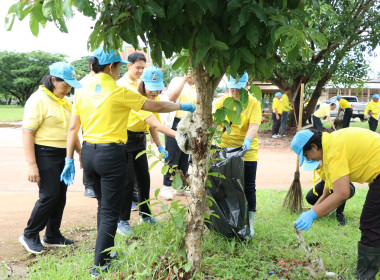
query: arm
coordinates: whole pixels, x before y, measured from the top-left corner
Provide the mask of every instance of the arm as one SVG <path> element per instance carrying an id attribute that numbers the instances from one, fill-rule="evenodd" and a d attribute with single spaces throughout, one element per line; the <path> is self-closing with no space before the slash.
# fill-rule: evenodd
<path id="1" fill-rule="evenodd" d="M 258 132 L 259 128 L 259 124 L 253 123 L 249 123 L 248 131 L 247 132 L 245 138 L 249 138 L 251 139 L 255 138 Z"/>
<path id="2" fill-rule="evenodd" d="M 187 75 L 185 75 L 178 86 L 177 87 L 173 89 L 168 92 L 168 99 L 171 101 L 176 102 L 180 95 L 182 91 L 185 84 L 189 78 L 189 74 Z"/>
<path id="3" fill-rule="evenodd" d="M 278 110 L 279 109 L 275 108 L 276 119 L 279 120 Z"/>
<path id="4" fill-rule="evenodd" d="M 336 181 L 333 184 L 333 193 L 329 195 L 326 199 L 317 205 L 317 204 L 312 208 L 317 215 L 319 217 L 320 217 L 324 216 L 332 211 L 338 207 L 345 201 L 350 198 L 350 184 L 349 175 L 347 175 L 340 178 Z"/>
<path id="5" fill-rule="evenodd" d="M 36 161 L 34 145 L 35 143 L 35 132 L 36 131 L 23 128 L 22 132 L 23 136 L 23 140 L 24 152 L 26 159 L 28 167 L 28 180 L 31 182 L 35 183 L 39 183 L 40 179 L 38 167 Z"/>
<path id="6" fill-rule="evenodd" d="M 331 194 L 328 188 L 324 188 L 323 191 L 322 195 L 320 197 L 315 204 L 315 206 L 319 204 L 323 201 Z"/>
<path id="7" fill-rule="evenodd" d="M 67 144 L 67 153 L 66 157 L 69 158 L 73 158 L 74 151 L 75 147 L 77 147 L 78 143 L 80 145 L 78 137 L 78 132 L 80 128 L 81 124 L 80 118 L 78 115 L 74 115 L 74 113 L 71 118 L 70 125 L 68 133 Z"/>
<path id="8" fill-rule="evenodd" d="M 177 132 L 168 127 L 160 123 L 157 118 L 153 115 L 144 120 L 150 127 L 151 127 L 150 132 L 154 141 L 157 145 L 158 146 L 159 141 L 159 137 L 158 139 L 158 143 L 154 138 L 153 133 L 156 133 L 158 137 L 158 132 L 160 132 L 168 136 L 175 138 Z M 154 131 L 152 134 L 152 130 Z"/>
<path id="9" fill-rule="evenodd" d="M 332 120 L 331 119 L 330 115 L 327 115 L 328 120 L 335 131 L 335 126 Z"/>
<path id="10" fill-rule="evenodd" d="M 155 112 L 162 112 L 160 113 L 170 112 L 181 109 L 181 105 L 179 103 L 175 103 L 163 101 L 155 101 L 148 99 L 147 99 L 141 109 L 146 111 Z"/>

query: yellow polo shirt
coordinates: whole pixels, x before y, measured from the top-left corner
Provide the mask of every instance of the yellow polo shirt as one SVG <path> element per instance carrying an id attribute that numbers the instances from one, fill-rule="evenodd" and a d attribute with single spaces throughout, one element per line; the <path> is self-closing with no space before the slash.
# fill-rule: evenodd
<path id="1" fill-rule="evenodd" d="M 273 100 L 272 108 L 272 112 L 275 113 L 275 108 L 277 108 L 277 112 L 278 114 L 282 114 L 282 112 L 283 110 L 281 101 L 277 98 L 275 97 Z"/>
<path id="2" fill-rule="evenodd" d="M 339 107 L 343 108 L 344 109 L 352 108 L 350 104 L 346 99 L 342 98 L 341 98 L 339 102 Z"/>
<path id="3" fill-rule="evenodd" d="M 127 74 L 128 73 L 124 74 L 122 78 L 119 79 L 116 83 L 118 86 L 127 88 L 128 89 L 132 90 L 136 92 L 138 92 L 138 87 L 141 80 L 137 80 L 137 82 L 132 81 L 128 76 Z"/>
<path id="4" fill-rule="evenodd" d="M 69 107 L 63 106 L 64 117 L 66 118 L 66 126 L 64 126 L 64 122 L 60 104 L 45 93 L 48 92 L 52 93 L 44 86 L 40 86 L 37 91 L 30 96 L 25 105 L 24 110 L 24 114 L 22 127 L 26 129 L 37 131 L 35 133 L 35 144 L 59 148 L 66 148 L 67 137 L 71 114 Z M 71 106 L 71 101 L 65 97 L 64 98 Z"/>
<path id="5" fill-rule="evenodd" d="M 78 115 L 81 121 L 83 132 L 83 140 L 94 144 L 109 143 L 127 143 L 127 129 L 128 119 L 131 109 L 138 111 L 141 109 L 147 98 L 131 90 L 117 86 L 115 80 L 109 75 L 104 73 L 100 73 L 95 75 L 92 83 L 91 83 L 76 95 L 73 108 L 73 114 Z"/>
<path id="6" fill-rule="evenodd" d="M 375 178 L 380 174 L 380 135 L 367 129 L 355 127 L 351 127 L 343 129 L 330 133 L 322 133 L 322 139 L 323 159 L 321 176 L 327 183 L 327 187 L 331 188 L 331 184 L 333 183 L 343 176 L 348 175 L 351 182 L 366 183 L 364 182 L 372 183 Z M 355 143 L 353 145 L 353 138 Z"/>
<path id="7" fill-rule="evenodd" d="M 193 103 L 195 106 L 196 104 L 197 95 L 195 85 L 190 85 L 186 82 L 183 88 L 177 101 L 175 102 L 184 103 Z M 183 78 L 181 77 L 175 77 L 170 83 L 168 89 L 168 91 L 173 90 L 178 87 L 180 83 Z M 181 119 L 186 113 L 186 111 L 177 110 L 175 117 Z"/>
<path id="8" fill-rule="evenodd" d="M 281 102 L 282 108 L 284 112 L 287 112 L 292 109 L 291 105 L 290 104 L 289 99 L 287 94 L 283 94 L 282 97 Z"/>
<path id="9" fill-rule="evenodd" d="M 241 125 L 231 124 L 231 133 L 224 132 L 221 138 L 222 141 L 219 146 L 222 147 L 237 147 L 242 146 L 250 123 L 261 124 L 261 115 L 262 115 L 260 102 L 249 94 L 249 98 L 247 108 L 240 114 Z M 258 159 L 257 155 L 259 146 L 258 137 L 256 134 L 256 138 L 252 139 L 251 148 L 246 154 L 244 158 L 245 161 L 257 161 Z M 227 97 L 231 97 L 231 95 L 227 95 L 218 99 L 215 104 L 215 110 L 216 110 L 222 107 L 224 101 Z M 228 118 L 225 119 L 229 122 Z"/>
<path id="10" fill-rule="evenodd" d="M 367 115 L 369 111 L 372 111 L 373 113 L 372 117 L 378 120 L 378 115 L 380 112 L 380 102 L 374 102 L 372 99 L 367 105 L 364 112 L 364 115 Z"/>
<path id="11" fill-rule="evenodd" d="M 141 110 L 137 112 L 135 110 L 131 110 L 130 114 L 129 115 L 128 125 L 127 127 L 129 131 L 138 132 L 145 132 L 149 131 L 150 127 L 145 121 L 145 120 L 151 116 L 155 116 L 160 123 L 161 123 L 161 119 L 160 118 L 159 113 L 154 113 L 149 111 Z M 160 101 L 160 99 L 158 95 L 155 99 L 155 101 Z"/>
<path id="12" fill-rule="evenodd" d="M 330 105 L 324 105 L 326 106 L 321 106 L 318 110 L 314 112 L 314 116 L 318 117 L 319 118 L 323 118 L 327 116 L 330 116 L 331 109 Z"/>

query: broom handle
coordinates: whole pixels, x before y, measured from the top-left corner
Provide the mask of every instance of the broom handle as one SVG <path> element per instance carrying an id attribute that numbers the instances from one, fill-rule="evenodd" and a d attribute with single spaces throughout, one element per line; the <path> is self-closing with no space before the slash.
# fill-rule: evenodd
<path id="1" fill-rule="evenodd" d="M 298 130 L 299 132 L 302 128 L 302 123 L 303 111 L 304 87 L 304 83 L 301 83 L 300 103 L 299 106 L 299 117 L 298 126 Z M 297 155 L 297 163 L 296 172 L 299 172 L 299 158 Z"/>

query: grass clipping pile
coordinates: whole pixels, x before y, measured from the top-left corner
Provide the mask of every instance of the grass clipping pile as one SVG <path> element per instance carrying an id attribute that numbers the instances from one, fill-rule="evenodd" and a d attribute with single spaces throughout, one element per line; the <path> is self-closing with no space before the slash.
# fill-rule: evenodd
<path id="1" fill-rule="evenodd" d="M 294 221 L 294 226 L 295 232 L 299 246 L 306 252 L 306 257 L 308 265 L 305 266 L 305 268 L 309 273 L 312 278 L 324 276 L 328 278 L 335 278 L 335 273 L 326 271 L 324 267 L 324 265 L 323 261 L 318 255 L 317 249 L 315 248 L 312 250 L 307 246 L 302 234 L 302 232 L 296 228 L 295 222 Z"/>
<path id="2" fill-rule="evenodd" d="M 179 147 L 184 153 L 188 154 L 192 154 L 192 145 L 193 147 L 192 139 L 197 137 L 196 136 L 196 126 L 194 116 L 194 114 L 190 112 L 187 112 L 178 124 L 177 128 L 176 139 L 177 143 Z"/>

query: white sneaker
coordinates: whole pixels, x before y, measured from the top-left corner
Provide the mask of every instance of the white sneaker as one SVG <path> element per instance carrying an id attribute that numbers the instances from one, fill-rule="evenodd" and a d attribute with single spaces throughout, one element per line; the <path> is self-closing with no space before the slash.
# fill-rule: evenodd
<path id="1" fill-rule="evenodd" d="M 278 137 L 278 135 L 276 134 L 271 136 L 273 137 L 271 138 L 273 138 L 277 139 Z"/>
<path id="2" fill-rule="evenodd" d="M 160 192 L 160 196 L 165 200 L 173 200 L 173 195 L 171 191 L 171 187 L 163 186 L 165 187 L 161 188 Z"/>

